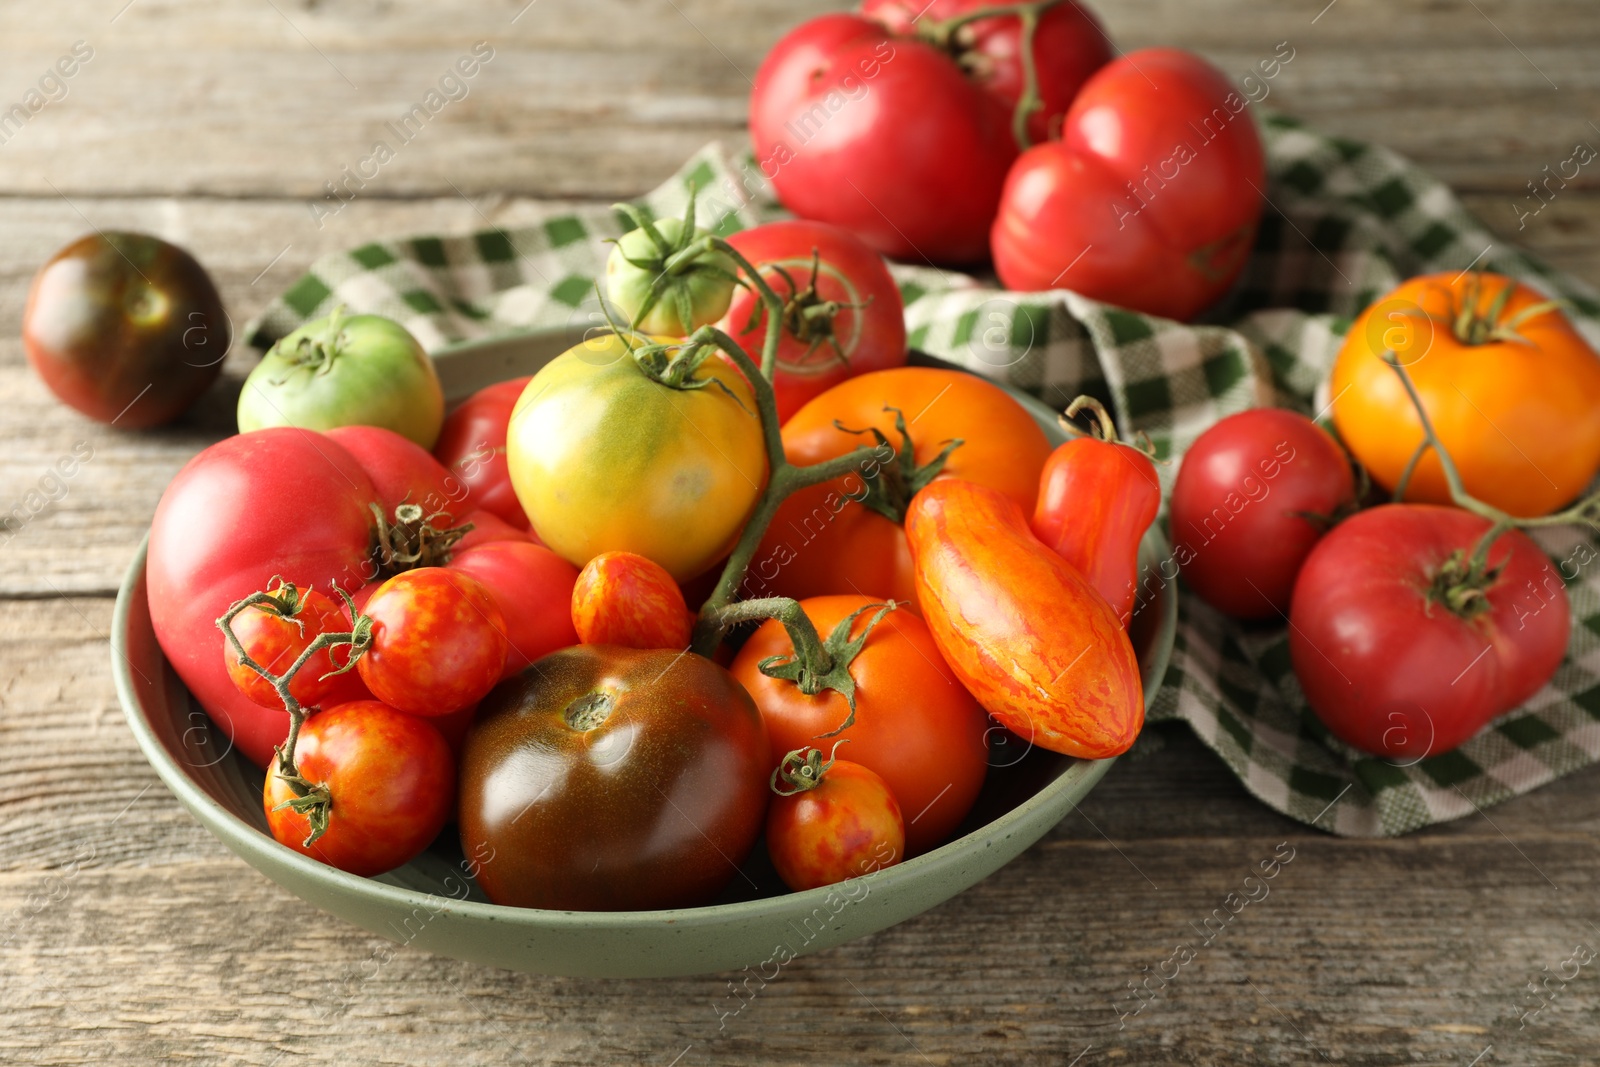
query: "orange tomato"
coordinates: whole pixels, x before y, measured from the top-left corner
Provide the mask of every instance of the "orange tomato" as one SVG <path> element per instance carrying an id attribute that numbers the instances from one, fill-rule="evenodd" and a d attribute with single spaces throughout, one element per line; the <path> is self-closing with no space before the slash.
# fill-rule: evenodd
<path id="1" fill-rule="evenodd" d="M 775 797 L 769 805 L 766 823 L 766 844 L 775 869 L 788 887 L 796 892 L 829 885 L 897 864 L 905 850 L 904 813 L 882 777 L 862 765 L 840 759 L 825 764 L 817 784 L 801 791 Z"/>
<path id="2" fill-rule="evenodd" d="M 916 589 L 903 527 L 904 493 L 892 491 L 901 478 L 896 454 L 903 444 L 895 424 L 896 411 L 903 413 L 918 468 L 934 460 L 956 438 L 963 442 L 950 453 L 939 476 L 964 478 L 999 490 L 1031 513 L 1039 489 L 1040 475 L 1051 448 L 1043 431 L 1025 409 L 995 384 L 961 371 L 920 367 L 904 367 L 865 374 L 841 383 L 807 403 L 783 427 L 784 452 L 791 463 L 809 466 L 866 445 L 877 450 L 856 473 L 795 493 L 780 507 L 752 562 L 741 594 L 746 597 L 781 595 L 797 598 L 846 593 L 916 603 Z M 867 501 L 871 481 L 889 488 L 894 519 L 873 509 Z M 871 433 L 849 433 L 871 427 L 884 434 L 889 444 L 881 447 Z"/>
<path id="3" fill-rule="evenodd" d="M 693 621 L 680 588 L 665 568 L 636 553 L 616 551 L 599 554 L 583 568 L 574 587 L 571 602 L 572 622 L 581 643 L 618 645 L 640 649 L 683 649 L 689 645 Z"/>
<path id="4" fill-rule="evenodd" d="M 1113 609 L 1079 572 L 1034 536 L 1017 501 L 991 488 L 951 478 L 932 484 L 913 500 L 907 519 L 907 529 L 924 616 L 935 643 L 957 676 L 995 719 L 1025 740 L 1051 750 L 1086 759 L 1106 758 L 1128 750 L 1144 722 L 1142 683 L 1133 648 Z"/>
<path id="5" fill-rule="evenodd" d="M 796 683 L 762 674 L 760 664 L 770 657 L 792 657 L 793 645 L 781 622 L 767 621 L 749 638 L 728 669 L 750 693 L 765 720 L 774 754 L 833 744 L 836 739 L 849 741 L 839 751 L 884 778 L 905 815 L 907 854 L 916 855 L 942 844 L 965 816 L 977 796 L 987 772 L 987 720 L 981 708 L 946 665 L 922 620 L 903 608 L 888 612 L 871 632 L 849 669 L 856 686 L 856 721 L 835 738 L 819 739 L 846 722 L 850 709 L 843 695 L 829 688 L 808 696 Z M 824 639 L 845 617 L 875 602 L 862 596 L 828 596 L 801 601 L 802 609 Z M 860 615 L 850 632 L 859 638 L 873 613 Z"/>
<path id="6" fill-rule="evenodd" d="M 1413 278 L 1367 309 L 1350 328 L 1332 371 L 1333 420 L 1342 440 L 1379 483 L 1393 488 L 1423 437 L 1420 421 L 1397 373 L 1379 357 L 1391 349 L 1414 383 L 1438 437 L 1453 458 L 1469 494 L 1521 518 L 1547 514 L 1577 497 L 1600 470 L 1600 358 L 1564 316 L 1533 289 L 1496 274 L 1444 273 Z M 1452 503 L 1438 457 L 1431 452 L 1420 460 L 1406 492 L 1407 501 Z"/>

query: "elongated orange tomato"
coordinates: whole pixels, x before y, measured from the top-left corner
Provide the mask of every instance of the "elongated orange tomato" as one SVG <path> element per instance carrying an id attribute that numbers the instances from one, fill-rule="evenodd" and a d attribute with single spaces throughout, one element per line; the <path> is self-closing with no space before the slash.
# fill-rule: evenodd
<path id="1" fill-rule="evenodd" d="M 1139 733 L 1144 717 L 1142 683 L 1132 646 L 1112 608 L 1081 573 L 1037 539 L 1021 506 L 1002 492 L 962 480 L 948 479 L 932 482 L 913 499 L 905 522 L 922 613 L 939 649 L 959 678 L 992 716 L 1023 739 L 1051 750 L 1082 758 L 1103 758 L 1126 752 Z"/>

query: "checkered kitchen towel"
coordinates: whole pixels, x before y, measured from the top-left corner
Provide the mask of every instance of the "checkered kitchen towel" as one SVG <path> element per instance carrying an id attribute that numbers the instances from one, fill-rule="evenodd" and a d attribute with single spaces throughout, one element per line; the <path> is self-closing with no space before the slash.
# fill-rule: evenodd
<path id="1" fill-rule="evenodd" d="M 980 279 L 924 267 L 896 267 L 915 347 L 1024 389 L 1058 408 L 1085 391 L 1110 402 L 1125 432 L 1148 431 L 1163 455 L 1175 458 L 1218 417 L 1254 406 L 1276 404 L 1309 412 L 1353 315 L 1406 276 L 1475 265 L 1514 276 L 1564 300 L 1589 341 L 1600 346 L 1600 301 L 1588 287 L 1493 239 L 1442 184 L 1389 150 L 1315 133 L 1284 117 L 1266 118 L 1270 201 L 1250 264 L 1231 296 L 1199 325 L 1182 325 L 1115 309 L 1067 292 L 1031 296 L 1005 292 Z M 1576 617 L 1569 655 L 1548 686 L 1457 751 L 1405 767 L 1361 755 L 1331 739 L 1310 713 L 1292 675 L 1284 630 L 1242 627 L 1186 596 L 1171 668 L 1154 704 L 1154 719 L 1185 719 L 1260 800 L 1293 817 L 1346 836 L 1390 836 L 1471 813 L 1600 759 L 1600 571 L 1581 570 L 1569 589 Z M 556 214 L 526 228 L 376 242 L 320 260 L 254 324 L 250 342 L 260 348 L 339 302 L 401 320 L 431 349 L 456 340 L 529 329 L 601 323 L 591 285 L 621 224 L 611 211 L 598 207 Z M 702 215 L 725 234 L 783 214 L 748 157 L 713 144 L 644 201 L 659 215 L 681 212 L 690 183 L 702 189 Z M 1557 560 L 1569 557 L 1588 534 L 1562 528 L 1538 533 L 1539 542 Z M 1176 464 L 1162 470 L 1169 488 Z"/>

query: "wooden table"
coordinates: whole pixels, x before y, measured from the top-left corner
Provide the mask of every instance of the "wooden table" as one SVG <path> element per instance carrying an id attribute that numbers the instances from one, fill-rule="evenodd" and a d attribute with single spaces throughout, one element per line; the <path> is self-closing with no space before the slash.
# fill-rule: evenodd
<path id="1" fill-rule="evenodd" d="M 232 427 L 231 389 L 220 386 L 183 425 L 143 435 L 107 431 L 57 405 L 26 367 L 17 338 L 28 278 L 51 251 L 91 227 L 147 229 L 188 246 L 211 268 L 240 324 L 320 254 L 388 235 L 512 222 L 552 199 L 625 197 L 650 188 L 707 139 L 740 137 L 749 78 L 783 29 L 832 5 L 822 0 L 322 0 L 13 0 L 2 6 L 0 109 L 9 108 L 78 40 L 94 50 L 66 87 L 0 147 L 0 512 L 26 500 L 48 467 L 82 441 L 94 452 L 60 498 L 8 537 L 0 562 L 0 888 L 0 1061 L 26 1063 L 1082 1064 L 1138 1063 L 1567 1064 L 1600 1059 L 1600 972 L 1588 964 L 1526 1022 L 1520 993 L 1600 938 L 1597 770 L 1471 818 L 1394 841 L 1337 840 L 1280 817 L 1253 801 L 1184 727 L 1156 728 L 1050 836 L 983 884 L 914 921 L 791 966 L 722 1031 L 716 1013 L 728 975 L 649 982 L 542 979 L 397 950 L 294 899 L 235 859 L 178 806 L 138 754 L 113 695 L 106 642 L 114 590 L 166 482 L 188 456 Z M 1285 40 L 1296 49 L 1269 102 L 1329 130 L 1392 145 L 1451 181 L 1492 228 L 1591 282 L 1600 282 L 1600 171 L 1584 171 L 1519 231 L 1515 204 L 1580 141 L 1600 144 L 1600 10 L 1589 0 L 1103 0 L 1102 16 L 1124 47 L 1166 42 L 1195 48 L 1239 75 Z M 342 213 L 318 222 L 309 204 L 476 40 L 496 50 L 468 94 L 408 145 Z M 1128 985 L 1152 975 L 1279 843 L 1294 856 L 1270 888 L 1134 1016 Z M 349 972 L 363 976 L 353 1001 L 330 1017 L 316 1010 Z M 237 350 L 227 366 L 232 390 L 254 357 Z"/>

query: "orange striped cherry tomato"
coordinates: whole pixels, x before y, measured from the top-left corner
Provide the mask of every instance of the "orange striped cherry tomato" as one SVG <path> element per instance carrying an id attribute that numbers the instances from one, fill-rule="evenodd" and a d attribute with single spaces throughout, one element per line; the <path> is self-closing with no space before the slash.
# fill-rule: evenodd
<path id="1" fill-rule="evenodd" d="M 693 621 L 680 587 L 663 567 L 640 554 L 614 550 L 596 556 L 583 568 L 573 589 L 571 604 L 572 622 L 581 643 L 617 645 L 641 649 L 683 649 L 689 645 Z"/>

